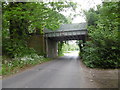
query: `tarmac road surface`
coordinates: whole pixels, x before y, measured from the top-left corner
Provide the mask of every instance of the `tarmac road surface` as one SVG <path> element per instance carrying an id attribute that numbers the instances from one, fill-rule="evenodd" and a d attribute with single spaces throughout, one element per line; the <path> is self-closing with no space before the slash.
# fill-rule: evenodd
<path id="1" fill-rule="evenodd" d="M 108 70 L 107 72 L 102 70 L 100 74 L 100 70 L 93 70 L 85 67 L 81 62 L 78 56 L 78 53 L 76 52 L 72 52 L 74 53 L 64 54 L 66 55 L 55 60 L 50 61 L 36 66 L 26 70 L 22 72 L 7 78 L 3 79 L 2 84 L 2 88 L 117 88 L 118 86 L 117 70 L 110 71 Z M 99 75 L 101 74 L 102 76 Z M 104 76 L 103 74 L 104 72 Z"/>

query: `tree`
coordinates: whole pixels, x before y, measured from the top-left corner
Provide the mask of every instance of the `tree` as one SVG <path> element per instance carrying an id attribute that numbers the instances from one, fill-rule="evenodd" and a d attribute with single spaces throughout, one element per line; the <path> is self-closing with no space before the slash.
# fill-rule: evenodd
<path id="1" fill-rule="evenodd" d="M 88 24 L 88 26 L 93 25 L 95 26 L 96 24 L 97 19 L 98 21 L 98 17 L 97 16 L 99 11 L 95 11 L 92 7 L 89 11 L 84 11 L 84 12 L 86 16 L 86 20 Z"/>
<path id="2" fill-rule="evenodd" d="M 74 3 L 62 2 L 51 2 L 47 3 L 41 2 L 10 2 L 6 3 L 4 2 L 2 3 L 3 15 L 3 31 L 2 29 L 3 37 L 3 52 L 13 57 L 18 56 L 19 56 L 20 53 L 18 52 L 21 52 L 25 50 L 24 48 L 26 47 L 26 49 L 28 48 L 26 44 L 27 43 L 26 40 L 27 39 L 29 38 L 29 33 L 35 33 L 39 34 L 43 33 L 43 30 L 46 26 L 46 28 L 54 30 L 58 28 L 60 24 L 65 23 L 67 23 L 67 19 L 61 14 L 59 12 L 67 8 L 70 8 L 72 4 L 74 9 Z M 13 55 L 16 54 L 17 52 L 17 55 Z"/>
<path id="3" fill-rule="evenodd" d="M 82 54 L 83 60 L 83 61 L 87 66 L 92 67 L 109 68 L 120 68 L 120 53 L 119 55 L 120 49 L 120 42 L 118 34 L 119 33 L 118 29 L 118 25 L 119 25 L 118 21 L 119 13 L 118 15 L 119 9 L 119 4 L 120 2 L 104 2 L 102 6 L 97 10 L 93 12 L 92 10 L 88 11 L 89 14 L 90 12 L 97 17 L 97 21 L 95 21 L 96 25 L 94 24 L 94 20 L 93 18 L 93 23 L 89 23 L 89 21 L 88 21 L 89 25 L 88 29 L 89 31 L 89 36 L 91 39 L 91 41 L 87 42 L 85 48 L 84 46 Z M 87 20 L 91 20 L 91 19 L 88 18 L 92 15 L 88 14 L 86 16 Z M 95 13 L 98 12 L 100 13 Z M 92 17 L 95 18 L 94 16 Z"/>

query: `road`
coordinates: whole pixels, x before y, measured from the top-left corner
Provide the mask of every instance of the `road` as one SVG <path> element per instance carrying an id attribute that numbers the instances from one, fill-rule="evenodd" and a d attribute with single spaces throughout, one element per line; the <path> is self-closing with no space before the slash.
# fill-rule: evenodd
<path id="1" fill-rule="evenodd" d="M 92 70 L 87 68 L 83 65 L 82 65 L 77 53 L 76 52 L 69 54 L 68 54 L 55 60 L 50 61 L 36 66 L 32 68 L 26 70 L 22 72 L 12 76 L 5 79 L 3 79 L 2 83 L 2 87 L 5 88 L 102 88 L 109 88 L 107 87 L 113 88 L 117 87 L 118 84 L 116 76 L 117 75 L 117 70 L 112 71 L 108 71 L 106 75 L 110 75 L 105 77 L 108 79 L 103 79 L 103 75 L 101 80 L 100 74 L 99 75 L 98 73 L 99 77 L 95 76 L 96 77 L 95 79 L 93 73 L 96 70 L 92 71 Z M 107 83 L 103 81 L 103 80 L 111 81 L 109 84 L 110 85 L 105 85 L 109 83 Z M 101 84 L 100 80 L 101 81 L 103 82 Z M 103 73 L 105 73 L 104 71 Z M 96 73 L 95 75 L 97 75 Z M 111 80 L 112 78 L 112 81 Z"/>

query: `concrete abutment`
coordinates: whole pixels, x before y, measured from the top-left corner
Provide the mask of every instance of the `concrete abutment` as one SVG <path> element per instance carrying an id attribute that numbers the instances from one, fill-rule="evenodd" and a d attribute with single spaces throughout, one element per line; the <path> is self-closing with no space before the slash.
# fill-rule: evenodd
<path id="1" fill-rule="evenodd" d="M 46 51 L 46 57 L 53 58 L 57 57 L 58 55 L 58 51 L 57 53 L 58 49 L 58 42 L 50 39 L 48 38 L 46 38 L 45 41 L 46 49 L 45 47 Z"/>

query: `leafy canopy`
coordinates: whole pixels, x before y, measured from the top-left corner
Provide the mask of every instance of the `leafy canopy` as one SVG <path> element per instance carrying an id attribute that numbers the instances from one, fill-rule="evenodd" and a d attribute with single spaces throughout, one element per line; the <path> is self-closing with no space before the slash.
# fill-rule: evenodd
<path id="1" fill-rule="evenodd" d="M 83 49 L 82 55 L 83 59 L 83 61 L 87 66 L 91 67 L 108 68 L 120 68 L 120 38 L 119 33 L 120 33 L 118 28 L 119 24 L 119 15 L 118 13 L 120 8 L 119 7 L 120 2 L 104 2 L 102 6 L 98 6 L 98 8 L 97 10 L 91 9 L 89 11 L 85 12 L 89 27 L 88 25 L 88 27 L 89 37 L 91 41 L 88 41 Z"/>

